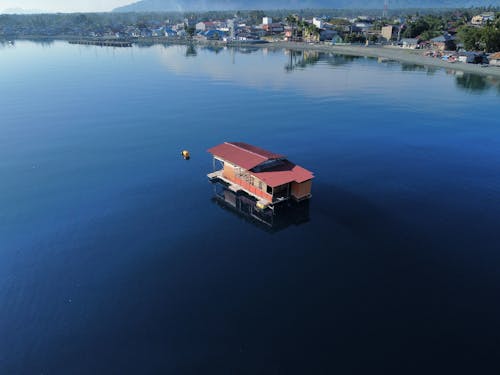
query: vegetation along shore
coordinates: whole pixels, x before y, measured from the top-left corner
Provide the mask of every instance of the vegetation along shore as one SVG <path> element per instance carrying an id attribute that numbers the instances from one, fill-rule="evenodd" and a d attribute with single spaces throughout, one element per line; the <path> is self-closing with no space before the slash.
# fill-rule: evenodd
<path id="1" fill-rule="evenodd" d="M 500 78 L 500 8 L 479 8 L 461 9 L 429 9 L 418 11 L 408 9 L 390 10 L 323 10 L 316 9 L 300 10 L 272 10 L 185 12 L 114 13 L 48 14 L 20 15 L 0 14 L 0 39 L 6 42 L 18 39 L 54 40 L 61 39 L 84 44 L 93 44 L 105 46 L 121 46 L 161 44 L 179 44 L 233 46 L 243 45 L 258 48 L 310 50 L 323 52 L 372 57 L 412 64 L 438 67 Z"/>

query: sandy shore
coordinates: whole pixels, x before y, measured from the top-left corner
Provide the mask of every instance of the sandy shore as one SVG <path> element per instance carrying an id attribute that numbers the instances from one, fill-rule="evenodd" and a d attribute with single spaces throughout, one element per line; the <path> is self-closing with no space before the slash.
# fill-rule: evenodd
<path id="1" fill-rule="evenodd" d="M 338 46 L 322 44 L 314 44 L 287 42 L 275 42 L 261 45 L 259 47 L 282 49 L 312 50 L 349 55 L 373 57 L 426 66 L 438 67 L 493 77 L 500 78 L 500 67 L 492 66 L 483 67 L 477 64 L 451 63 L 435 58 L 424 56 L 425 51 L 421 50 L 413 50 L 387 46 L 354 46 L 352 45 Z"/>

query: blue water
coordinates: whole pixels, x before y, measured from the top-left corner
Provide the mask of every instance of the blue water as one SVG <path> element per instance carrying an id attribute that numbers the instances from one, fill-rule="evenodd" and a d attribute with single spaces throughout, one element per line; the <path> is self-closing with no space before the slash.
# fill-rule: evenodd
<path id="1" fill-rule="evenodd" d="M 500 158 L 500 83 L 490 78 L 361 58 L 298 52 L 258 50 L 214 50 L 181 46 L 116 49 L 49 43 L 18 42 L 13 46 L 0 44 L 0 374 L 206 374 L 389 374 L 498 373 L 500 350 Z M 207 149 L 223 141 L 245 141 L 287 155 L 316 174 L 307 220 L 271 231 L 215 204 L 206 176 L 212 165 Z M 180 156 L 181 149 L 189 149 L 193 158 L 186 163 Z"/>

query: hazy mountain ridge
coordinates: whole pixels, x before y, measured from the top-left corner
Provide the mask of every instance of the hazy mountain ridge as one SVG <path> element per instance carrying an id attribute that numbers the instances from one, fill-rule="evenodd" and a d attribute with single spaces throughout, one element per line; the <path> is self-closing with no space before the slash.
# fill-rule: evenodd
<path id="1" fill-rule="evenodd" d="M 0 13 L 3 14 L 38 14 L 43 13 L 45 12 L 39 9 L 34 9 L 14 8 L 8 8 L 3 10 Z"/>
<path id="2" fill-rule="evenodd" d="M 126 12 L 155 11 L 193 11 L 220 10 L 253 9 L 299 9 L 316 8 L 320 9 L 341 8 L 347 9 L 352 8 L 381 9 L 384 5 L 384 0 L 278 0 L 274 1 L 258 0 L 253 1 L 237 0 L 217 0 L 213 1 L 207 0 L 144 0 L 125 6 L 117 8 L 113 11 Z M 391 9 L 402 8 L 450 8 L 480 6 L 500 6 L 500 0 L 390 0 L 389 5 Z"/>

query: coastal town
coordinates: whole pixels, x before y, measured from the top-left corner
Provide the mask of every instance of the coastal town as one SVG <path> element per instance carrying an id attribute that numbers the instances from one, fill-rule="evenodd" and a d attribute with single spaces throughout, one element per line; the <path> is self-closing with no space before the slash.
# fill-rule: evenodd
<path id="1" fill-rule="evenodd" d="M 0 0 L 0 375 L 204 375 L 500 375 L 500 0 Z"/>
<path id="2" fill-rule="evenodd" d="M 338 16 L 316 14 L 252 11 L 231 13 L 223 12 L 180 14 L 123 14 L 21 15 L 0 15 L 0 39 L 33 38 L 64 38 L 84 44 L 130 46 L 134 43 L 185 43 L 240 44 L 261 44 L 274 43 L 281 46 L 285 43 L 305 46 L 384 46 L 412 50 L 420 50 L 424 56 L 450 63 L 465 63 L 500 67 L 500 12 L 496 9 L 473 9 L 449 11 L 433 14 L 399 14 L 391 15 L 385 10 L 378 16 L 374 15 Z"/>

